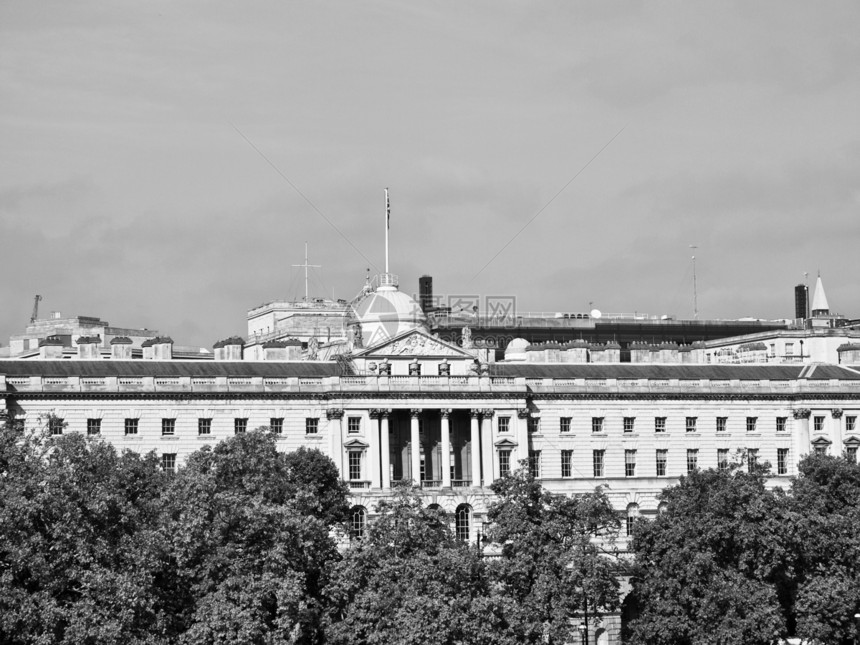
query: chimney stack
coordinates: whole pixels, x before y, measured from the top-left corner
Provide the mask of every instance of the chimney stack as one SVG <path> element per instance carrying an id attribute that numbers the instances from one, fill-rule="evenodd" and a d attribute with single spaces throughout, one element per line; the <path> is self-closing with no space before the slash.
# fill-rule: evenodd
<path id="1" fill-rule="evenodd" d="M 239 361 L 243 360 L 243 350 L 245 342 L 241 337 L 234 336 L 217 342 L 213 346 L 215 361 Z"/>
<path id="2" fill-rule="evenodd" d="M 111 359 L 116 360 L 132 360 L 132 341 L 129 337 L 119 336 L 114 338 L 110 341 L 111 353 Z"/>
<path id="3" fill-rule="evenodd" d="M 100 349 L 101 341 L 100 336 L 96 335 L 91 337 L 87 336 L 82 336 L 77 339 L 77 359 L 92 360 L 100 359 Z"/>
<path id="4" fill-rule="evenodd" d="M 63 352 L 63 340 L 55 336 L 49 336 L 39 342 L 40 359 L 61 359 Z"/>
<path id="5" fill-rule="evenodd" d="M 172 352 L 173 340 L 168 337 L 156 337 L 143 342 L 141 346 L 143 350 L 143 358 L 147 360 L 172 360 Z"/>

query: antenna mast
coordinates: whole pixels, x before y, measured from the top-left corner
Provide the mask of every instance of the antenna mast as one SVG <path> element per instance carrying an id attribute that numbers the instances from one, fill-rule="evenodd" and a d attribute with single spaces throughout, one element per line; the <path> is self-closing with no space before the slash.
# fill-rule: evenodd
<path id="1" fill-rule="evenodd" d="M 697 320 L 698 318 L 697 293 L 697 287 L 696 264 L 696 256 L 692 254 L 693 283 L 694 309 L 694 319 Z M 688 246 L 695 252 L 698 247 L 695 245 Z"/>
<path id="2" fill-rule="evenodd" d="M 308 300 L 308 268 L 320 268 L 322 265 L 310 265 L 308 262 L 308 244 L 309 243 L 305 242 L 305 259 L 304 264 L 292 265 L 294 267 L 303 267 L 305 271 L 305 294 L 304 299 L 306 303 Z"/>
<path id="3" fill-rule="evenodd" d="M 388 188 L 385 188 L 385 230 L 385 270 L 386 276 L 389 272 L 389 238 L 390 216 L 390 205 Z"/>

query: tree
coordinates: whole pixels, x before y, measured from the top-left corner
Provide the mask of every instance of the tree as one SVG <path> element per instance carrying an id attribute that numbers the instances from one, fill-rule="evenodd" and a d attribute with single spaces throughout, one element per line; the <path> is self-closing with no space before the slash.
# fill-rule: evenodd
<path id="1" fill-rule="evenodd" d="M 795 565 L 795 551 L 792 539 L 787 530 L 792 515 L 788 500 L 781 490 L 768 490 L 765 485 L 766 468 L 757 468 L 749 473 L 736 464 L 727 471 L 695 471 L 661 493 L 667 509 L 652 522 L 639 522 L 634 529 L 634 548 L 637 569 L 632 593 L 641 613 L 630 625 L 632 643 L 678 645 L 699 643 L 738 644 L 769 644 L 788 634 L 787 617 L 791 610 L 792 577 Z"/>
<path id="2" fill-rule="evenodd" d="M 493 573 L 515 609 L 511 621 L 522 642 L 540 642 L 547 634 L 553 642 L 563 642 L 570 637 L 570 618 L 578 613 L 596 618 L 618 608 L 621 566 L 614 554 L 613 543 L 621 524 L 607 497 L 599 488 L 593 493 L 570 496 L 555 494 L 545 490 L 524 467 L 494 482 L 491 488 L 499 498 L 489 508 L 489 519 L 493 522 L 489 538 L 501 545 L 501 557 L 493 567 Z"/>

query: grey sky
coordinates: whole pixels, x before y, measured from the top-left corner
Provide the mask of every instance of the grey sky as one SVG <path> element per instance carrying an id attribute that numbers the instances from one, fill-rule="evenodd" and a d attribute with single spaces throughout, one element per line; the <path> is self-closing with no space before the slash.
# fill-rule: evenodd
<path id="1" fill-rule="evenodd" d="M 853 2 L 624 3 L 424 2 L 55 2 L 6 0 L 0 11 L 0 343 L 27 324 L 34 293 L 44 295 L 43 310 L 100 316 L 114 324 L 157 328 L 183 344 L 206 344 L 245 330 L 245 310 L 272 299 L 302 295 L 301 263 L 305 239 L 318 270 L 310 285 L 316 295 L 352 298 L 362 285 L 367 264 L 230 126 L 234 123 L 376 266 L 382 268 L 383 187 L 392 190 L 392 271 L 400 275 L 402 290 L 415 292 L 419 274 L 430 273 L 439 294 L 515 294 L 522 310 L 583 311 L 592 303 L 603 310 L 693 315 L 689 244 L 697 244 L 699 311 L 706 317 L 787 317 L 793 314 L 792 286 L 820 268 L 832 308 L 859 317 L 857 277 L 860 273 L 860 4 Z M 623 126 L 625 130 L 477 279 L 472 277 Z"/>

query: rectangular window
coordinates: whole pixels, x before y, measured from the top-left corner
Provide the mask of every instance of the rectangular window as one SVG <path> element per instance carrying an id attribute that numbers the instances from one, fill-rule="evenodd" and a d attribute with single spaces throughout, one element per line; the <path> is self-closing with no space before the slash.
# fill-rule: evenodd
<path id="1" fill-rule="evenodd" d="M 686 417 L 686 432 L 691 433 L 697 432 L 697 417 Z"/>
<path id="2" fill-rule="evenodd" d="M 510 462 L 511 452 L 510 450 L 499 450 L 499 468 L 500 476 L 505 476 L 510 474 L 511 466 Z"/>
<path id="3" fill-rule="evenodd" d="M 510 431 L 510 425 L 511 417 L 507 416 L 500 416 L 498 419 L 498 432 L 502 433 Z"/>
<path id="4" fill-rule="evenodd" d="M 814 451 L 816 455 L 820 455 L 822 456 L 827 455 L 827 447 L 825 446 L 819 445 L 814 447 Z"/>
<path id="5" fill-rule="evenodd" d="M 716 417 L 716 432 L 726 432 L 727 428 L 727 417 L 723 416 L 718 416 L 720 417 Z"/>
<path id="6" fill-rule="evenodd" d="M 99 435 L 101 432 L 101 419 L 87 419 L 87 435 Z"/>
<path id="7" fill-rule="evenodd" d="M 314 435 L 318 433 L 319 427 L 319 418 L 309 418 L 311 417 L 305 419 L 305 423 L 306 435 Z"/>
<path id="8" fill-rule="evenodd" d="M 747 453 L 748 471 L 752 473 L 758 461 L 758 449 L 748 449 Z"/>
<path id="9" fill-rule="evenodd" d="M 532 477 L 537 478 L 541 477 L 541 450 L 536 450 L 534 451 L 529 451 L 529 470 Z"/>
<path id="10" fill-rule="evenodd" d="M 655 432 L 660 433 L 664 433 L 666 430 L 666 417 L 655 417 Z"/>
<path id="11" fill-rule="evenodd" d="M 528 433 L 536 433 L 540 432 L 540 417 L 529 417 L 527 421 L 528 423 Z"/>
<path id="12" fill-rule="evenodd" d="M 788 459 L 789 449 L 785 448 L 777 448 L 777 475 L 786 475 L 788 472 Z"/>
<path id="13" fill-rule="evenodd" d="M 162 436 L 172 436 L 175 434 L 175 430 L 176 420 L 173 418 L 162 418 L 161 422 L 162 428 Z"/>
<path id="14" fill-rule="evenodd" d="M 129 436 L 138 434 L 139 424 L 139 419 L 135 418 L 126 418 L 124 422 L 124 431 L 125 435 Z"/>
<path id="15" fill-rule="evenodd" d="M 794 352 L 794 343 L 785 342 L 785 355 L 788 356 L 793 356 Z"/>
<path id="16" fill-rule="evenodd" d="M 593 450 L 593 477 L 604 477 L 604 462 L 605 450 Z"/>
<path id="17" fill-rule="evenodd" d="M 635 422 L 635 417 L 623 417 L 623 433 L 630 433 L 634 432 Z"/>
<path id="18" fill-rule="evenodd" d="M 757 425 L 757 417 L 751 417 L 747 416 L 746 419 L 746 432 L 755 432 Z"/>
<path id="19" fill-rule="evenodd" d="M 279 435 L 283 433 L 284 418 L 280 417 L 270 418 L 270 428 L 273 433 Z"/>
<path id="20" fill-rule="evenodd" d="M 667 469 L 668 453 L 668 449 L 656 449 L 656 473 L 658 477 L 666 476 Z"/>
<path id="21" fill-rule="evenodd" d="M 212 420 L 211 418 L 198 418 L 198 435 L 202 436 L 211 434 Z"/>
<path id="22" fill-rule="evenodd" d="M 687 473 L 690 474 L 694 472 L 698 467 L 698 449 L 687 449 L 686 453 L 687 467 Z"/>
<path id="23" fill-rule="evenodd" d="M 571 431 L 572 419 L 571 417 L 560 417 L 560 433 L 568 433 Z"/>
<path id="24" fill-rule="evenodd" d="M 858 450 L 857 446 L 848 446 L 846 449 L 846 459 L 851 463 L 857 464 L 857 450 Z"/>
<path id="25" fill-rule="evenodd" d="M 846 416 L 846 420 L 845 424 L 847 432 L 852 432 L 856 431 L 856 425 L 857 417 L 852 415 L 853 416 Z"/>
<path id="26" fill-rule="evenodd" d="M 787 417 L 776 417 L 776 432 L 785 432 L 787 429 Z"/>
<path id="27" fill-rule="evenodd" d="M 176 464 L 176 453 L 163 453 L 162 456 L 162 469 L 166 472 L 175 472 Z"/>
<path id="28" fill-rule="evenodd" d="M 248 418 L 234 418 L 234 433 L 238 435 L 247 432 Z"/>
<path id="29" fill-rule="evenodd" d="M 634 477 L 636 468 L 636 450 L 630 449 L 625 451 L 625 477 Z"/>
<path id="30" fill-rule="evenodd" d="M 361 417 L 355 416 L 349 416 L 347 425 L 349 434 L 355 434 L 360 433 L 361 427 Z"/>
<path id="31" fill-rule="evenodd" d="M 60 418 L 56 417 L 51 417 L 48 424 L 49 430 L 50 435 L 59 435 L 63 434 L 63 430 L 64 420 Z"/>
<path id="32" fill-rule="evenodd" d="M 815 432 L 824 432 L 824 426 L 825 416 L 815 416 L 813 419 L 813 426 Z"/>
<path id="33" fill-rule="evenodd" d="M 592 433 L 602 433 L 604 430 L 604 417 L 592 417 Z"/>
<path id="34" fill-rule="evenodd" d="M 563 478 L 568 478 L 572 477 L 572 464 L 573 450 L 561 450 L 561 474 Z"/>
<path id="35" fill-rule="evenodd" d="M 362 452 L 353 450 L 348 452 L 348 465 L 349 479 L 353 481 L 360 480 L 362 479 Z"/>
<path id="36" fill-rule="evenodd" d="M 724 448 L 717 449 L 717 462 L 718 470 L 723 471 L 727 470 L 729 465 L 729 450 Z"/>

